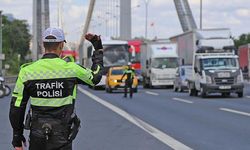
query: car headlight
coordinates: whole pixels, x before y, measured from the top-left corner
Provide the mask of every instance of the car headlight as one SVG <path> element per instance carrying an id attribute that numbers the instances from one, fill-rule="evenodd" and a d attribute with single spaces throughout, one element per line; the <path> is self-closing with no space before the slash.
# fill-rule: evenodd
<path id="1" fill-rule="evenodd" d="M 206 81 L 209 85 L 210 83 L 211 85 L 212 81 L 211 77 L 206 75 Z"/>
<path id="2" fill-rule="evenodd" d="M 237 83 L 239 83 L 243 82 L 243 78 L 241 74 L 240 73 L 237 77 Z"/>
<path id="3" fill-rule="evenodd" d="M 118 81 L 115 79 L 110 79 L 110 83 L 111 82 L 117 83 Z"/>

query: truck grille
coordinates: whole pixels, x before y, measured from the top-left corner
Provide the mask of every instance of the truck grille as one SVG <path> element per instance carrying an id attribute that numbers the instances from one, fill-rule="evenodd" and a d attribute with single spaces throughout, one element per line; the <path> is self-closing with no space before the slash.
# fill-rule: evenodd
<path id="1" fill-rule="evenodd" d="M 216 85 L 229 85 L 234 84 L 234 77 L 230 77 L 226 78 L 214 78 Z"/>
<path id="2" fill-rule="evenodd" d="M 160 80 L 167 80 L 174 79 L 175 76 L 170 74 L 162 74 L 164 75 L 159 75 L 156 77 Z"/>
<path id="3" fill-rule="evenodd" d="M 174 80 L 174 78 L 158 78 L 158 80 Z"/>

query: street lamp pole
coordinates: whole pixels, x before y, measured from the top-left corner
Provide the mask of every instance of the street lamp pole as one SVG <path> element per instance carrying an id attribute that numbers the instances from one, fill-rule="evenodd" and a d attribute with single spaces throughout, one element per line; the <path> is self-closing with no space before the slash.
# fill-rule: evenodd
<path id="1" fill-rule="evenodd" d="M 200 29 L 202 29 L 202 0 L 200 0 Z"/>
<path id="2" fill-rule="evenodd" d="M 146 10 L 145 15 L 145 39 L 147 39 L 148 29 L 148 6 L 149 0 L 145 0 L 145 12 Z"/>

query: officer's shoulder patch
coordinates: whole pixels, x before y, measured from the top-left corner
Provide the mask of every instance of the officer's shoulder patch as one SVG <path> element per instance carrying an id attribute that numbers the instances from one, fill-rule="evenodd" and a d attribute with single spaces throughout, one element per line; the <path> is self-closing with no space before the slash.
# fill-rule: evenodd
<path id="1" fill-rule="evenodd" d="M 21 67 L 22 68 L 26 67 L 32 64 L 34 62 L 30 62 L 28 63 L 22 64 Z"/>
<path id="2" fill-rule="evenodd" d="M 66 56 L 62 59 L 65 60 L 67 62 L 75 62 L 75 60 L 73 56 Z"/>

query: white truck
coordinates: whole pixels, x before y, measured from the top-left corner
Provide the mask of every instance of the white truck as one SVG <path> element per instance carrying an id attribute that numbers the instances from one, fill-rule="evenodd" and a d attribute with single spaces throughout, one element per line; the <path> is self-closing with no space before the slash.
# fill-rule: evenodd
<path id="1" fill-rule="evenodd" d="M 146 88 L 151 88 L 155 86 L 166 86 L 173 85 L 173 82 L 178 64 L 177 46 L 176 43 L 171 43 L 168 41 L 148 41 L 150 42 L 146 42 L 141 45 L 141 65 L 143 81 L 143 87 Z"/>
<path id="2" fill-rule="evenodd" d="M 192 69 L 187 77 L 189 92 L 190 96 L 197 96 L 199 91 L 202 97 L 206 97 L 210 93 L 220 93 L 224 96 L 228 96 L 232 93 L 237 93 L 239 97 L 243 97 L 243 88 L 244 88 L 242 71 L 239 66 L 238 56 L 235 53 L 235 49 L 234 42 L 231 37 L 231 33 L 229 29 L 208 29 L 206 30 L 195 30 L 183 33 L 183 34 L 172 37 L 170 40 L 178 43 L 178 52 L 179 56 L 182 61 L 183 65 L 192 65 Z"/>

